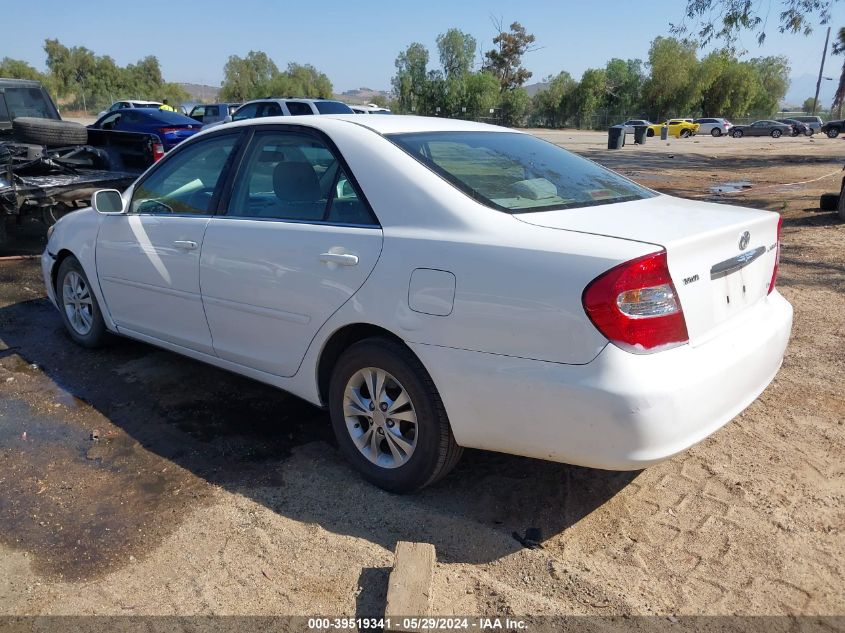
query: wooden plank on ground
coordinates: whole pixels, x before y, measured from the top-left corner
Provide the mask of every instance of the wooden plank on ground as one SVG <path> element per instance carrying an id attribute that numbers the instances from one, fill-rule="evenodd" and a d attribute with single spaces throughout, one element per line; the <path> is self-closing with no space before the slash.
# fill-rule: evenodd
<path id="1" fill-rule="evenodd" d="M 415 631 L 417 629 L 403 628 L 402 618 L 413 617 L 424 617 L 430 614 L 430 599 L 436 556 L 435 547 L 429 543 L 418 543 L 398 541 L 395 549 L 394 564 L 389 579 L 386 602 L 385 617 L 391 619 L 391 632 Z"/>

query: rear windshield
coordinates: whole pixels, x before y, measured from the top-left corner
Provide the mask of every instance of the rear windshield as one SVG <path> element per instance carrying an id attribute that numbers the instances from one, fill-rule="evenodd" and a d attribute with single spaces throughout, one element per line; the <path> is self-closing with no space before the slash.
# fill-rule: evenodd
<path id="1" fill-rule="evenodd" d="M 160 122 L 176 124 L 195 124 L 196 121 L 180 113 L 164 110 L 157 110 L 153 111 L 142 113 Z"/>
<path id="2" fill-rule="evenodd" d="M 59 118 L 58 114 L 50 101 L 46 98 L 40 87 L 12 87 L 8 88 L 0 88 L 0 92 L 4 98 L 5 108 L 0 104 L 0 118 L 7 121 L 20 117 L 32 117 L 54 119 Z"/>
<path id="3" fill-rule="evenodd" d="M 458 188 L 487 206 L 513 213 L 530 212 L 583 207 L 649 198 L 656 194 L 595 163 L 575 155 L 553 144 L 527 134 L 502 132 L 432 132 L 389 135 L 389 139 Z"/>
<path id="4" fill-rule="evenodd" d="M 352 114 L 353 112 L 351 108 L 344 103 L 333 101 L 316 101 L 315 106 L 320 114 Z"/>

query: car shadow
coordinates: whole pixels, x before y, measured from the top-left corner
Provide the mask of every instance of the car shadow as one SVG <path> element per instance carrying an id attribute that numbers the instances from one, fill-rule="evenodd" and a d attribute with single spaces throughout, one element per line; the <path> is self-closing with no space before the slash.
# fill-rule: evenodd
<path id="1" fill-rule="evenodd" d="M 89 350 L 76 346 L 65 333 L 57 311 L 43 298 L 0 307 L 1 362 L 14 356 L 22 371 L 37 372 L 77 404 L 72 416 L 57 417 L 55 424 L 77 428 L 73 442 L 87 441 L 91 426 L 110 427 L 160 458 L 177 465 L 203 481 L 247 497 L 288 518 L 318 524 L 330 532 L 362 538 L 392 550 L 398 540 L 432 542 L 440 560 L 447 562 L 487 563 L 525 547 L 519 540 L 529 529 L 541 542 L 556 537 L 611 499 L 637 476 L 636 472 L 610 472 L 469 449 L 455 470 L 441 482 L 416 494 L 402 496 L 387 493 L 364 482 L 344 461 L 335 445 L 327 412 L 276 389 L 142 343 L 117 338 L 105 349 Z M 89 456 L 84 468 L 116 467 L 107 453 L 100 461 Z M 119 466 L 126 473 L 134 469 L 124 450 Z M 20 395 L 19 412 L 36 405 Z M 65 539 L 72 543 L 75 529 L 69 520 Z M 361 596 L 364 605 L 376 596 Z M 0 448 L 8 440 L 0 433 Z M 16 524 L 0 527 L 16 530 Z"/>

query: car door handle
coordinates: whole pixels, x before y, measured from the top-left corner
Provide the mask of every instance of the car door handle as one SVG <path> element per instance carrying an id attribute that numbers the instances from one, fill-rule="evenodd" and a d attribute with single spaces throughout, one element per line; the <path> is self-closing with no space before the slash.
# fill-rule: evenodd
<path id="1" fill-rule="evenodd" d="M 197 242 L 188 240 L 175 240 L 173 243 L 177 248 L 181 248 L 187 250 L 195 250 L 198 246 Z"/>
<path id="2" fill-rule="evenodd" d="M 342 253 L 333 253 L 327 252 L 321 254 L 320 257 L 321 261 L 328 263 L 332 263 L 344 266 L 354 266 L 358 264 L 359 260 L 358 256 L 352 254 Z"/>

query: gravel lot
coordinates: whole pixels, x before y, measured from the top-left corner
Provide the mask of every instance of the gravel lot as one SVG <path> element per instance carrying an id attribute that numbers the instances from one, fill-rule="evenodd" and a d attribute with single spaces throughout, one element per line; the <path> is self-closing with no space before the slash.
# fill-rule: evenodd
<path id="1" fill-rule="evenodd" d="M 327 614 L 373 616 L 381 613 L 396 540 L 431 541 L 439 553 L 433 600 L 437 613 L 474 615 L 655 614 L 842 614 L 845 603 L 845 458 L 845 226 L 831 214 L 816 212 L 819 193 L 837 189 L 845 142 L 823 138 L 654 140 L 610 153 L 603 134 L 535 130 L 536 134 L 616 169 L 653 188 L 676 195 L 776 210 L 785 215 L 779 289 L 796 307 L 793 337 L 778 378 L 751 407 L 712 437 L 680 456 L 638 473 L 607 472 L 469 450 L 453 475 L 417 496 L 391 496 L 360 481 L 335 449 L 327 414 L 279 391 L 139 343 L 123 340 L 95 353 L 74 346 L 64 334 L 57 312 L 45 301 L 36 260 L 0 260 L 0 614 Z M 18 244 L 0 255 L 40 251 L 44 238 L 39 226 L 27 226 Z M 526 550 L 511 535 L 539 527 L 543 549 Z"/>

